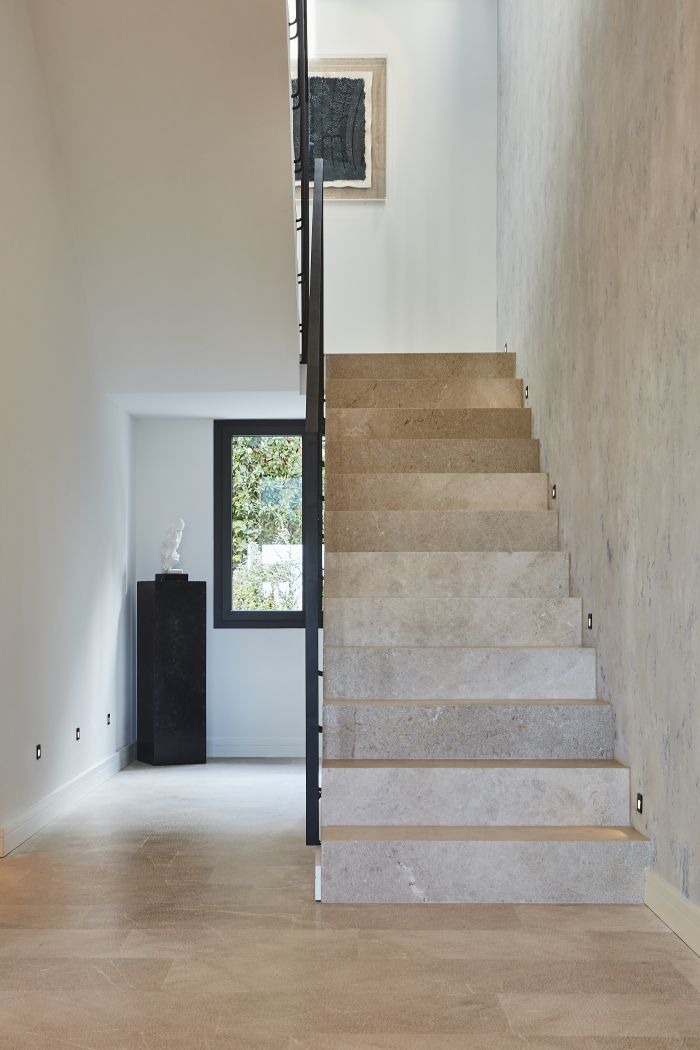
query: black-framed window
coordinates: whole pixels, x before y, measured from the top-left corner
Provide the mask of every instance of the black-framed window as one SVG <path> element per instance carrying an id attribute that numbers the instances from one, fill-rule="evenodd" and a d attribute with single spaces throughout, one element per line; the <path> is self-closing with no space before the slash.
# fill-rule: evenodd
<path id="1" fill-rule="evenodd" d="M 300 420 L 222 420 L 214 422 L 214 627 L 303 627 L 302 454 L 304 422 Z"/>

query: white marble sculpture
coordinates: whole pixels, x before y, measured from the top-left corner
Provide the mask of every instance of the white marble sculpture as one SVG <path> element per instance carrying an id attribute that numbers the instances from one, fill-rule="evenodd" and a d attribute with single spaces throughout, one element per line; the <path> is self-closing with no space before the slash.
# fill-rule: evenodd
<path id="1" fill-rule="evenodd" d="M 161 559 L 162 571 L 166 573 L 181 572 L 182 570 L 175 568 L 180 560 L 180 555 L 178 551 L 179 546 L 182 540 L 185 523 L 183 519 L 179 518 L 178 521 L 170 526 L 161 544 Z"/>

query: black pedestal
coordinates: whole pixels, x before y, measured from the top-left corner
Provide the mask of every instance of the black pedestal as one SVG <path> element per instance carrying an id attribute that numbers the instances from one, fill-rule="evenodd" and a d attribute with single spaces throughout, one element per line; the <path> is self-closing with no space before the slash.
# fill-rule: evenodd
<path id="1" fill-rule="evenodd" d="M 137 588 L 137 752 L 138 760 L 155 765 L 202 763 L 206 762 L 206 582 L 189 582 L 187 574 L 157 574 L 155 581 L 139 582 Z"/>

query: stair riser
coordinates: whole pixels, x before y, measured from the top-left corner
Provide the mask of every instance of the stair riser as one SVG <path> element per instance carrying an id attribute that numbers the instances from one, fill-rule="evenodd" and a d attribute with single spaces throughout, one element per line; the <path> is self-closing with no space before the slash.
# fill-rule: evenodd
<path id="1" fill-rule="evenodd" d="M 341 355 L 330 354 L 326 356 L 326 374 L 329 382 L 338 379 L 393 380 L 457 380 L 465 378 L 515 378 L 516 359 L 514 354 L 484 353 L 449 353 L 445 354 L 419 353 L 415 354 L 363 354 Z"/>
<path id="2" fill-rule="evenodd" d="M 406 409 L 349 409 L 329 409 L 326 421 L 326 433 L 329 439 L 348 438 L 472 438 L 531 438 L 531 421 L 529 409 Z"/>
<path id="3" fill-rule="evenodd" d="M 327 384 L 326 399 L 328 408 L 370 407 L 397 408 L 514 408 L 523 407 L 523 385 L 520 379 L 465 379 L 457 381 L 408 380 L 332 380 Z"/>
<path id="4" fill-rule="evenodd" d="M 493 597 L 448 599 L 400 596 L 395 598 L 326 598 L 324 614 L 326 644 L 352 646 L 372 645 L 447 646 L 576 646 L 582 643 L 582 601 L 575 598 L 535 600 Z"/>
<path id="5" fill-rule="evenodd" d="M 324 757 L 328 759 L 599 759 L 613 758 L 614 730 L 611 705 L 595 703 L 470 703 L 426 705 L 419 701 L 384 703 L 328 703 L 324 705 L 323 720 Z"/>
<path id="6" fill-rule="evenodd" d="M 323 774 L 322 821 L 324 825 L 409 825 L 496 826 L 622 826 L 629 822 L 629 770 L 621 767 L 558 768 L 526 767 L 382 767 L 324 767 Z"/>
<path id="7" fill-rule="evenodd" d="M 569 595 L 569 555 L 565 552 L 329 552 L 325 560 L 325 598 L 348 597 L 420 596 L 447 599 L 483 595 L 493 595 L 534 599 L 542 597 L 565 597 Z"/>
<path id="8" fill-rule="evenodd" d="M 332 903 L 479 903 L 628 904 L 644 902 L 644 872 L 650 861 L 650 843 L 641 841 L 579 842 L 536 841 L 492 842 L 414 842 L 330 842 L 322 844 L 322 901 Z"/>
<path id="9" fill-rule="evenodd" d="M 329 475 L 326 485 L 326 502 L 334 511 L 385 510 L 514 510 L 535 511 L 548 509 L 548 480 L 545 474 L 447 474 L 389 474 Z"/>
<path id="10" fill-rule="evenodd" d="M 530 438 L 456 439 L 368 439 L 356 438 L 334 439 L 327 436 L 326 447 L 326 477 L 342 473 L 392 473 L 447 472 L 459 474 L 466 472 L 539 472 L 539 441 Z"/>
<path id="11" fill-rule="evenodd" d="M 383 648 L 335 647 L 324 646 L 324 696 L 328 699 L 482 699 L 596 699 L 595 649 L 587 648 L 493 648 L 437 649 L 397 647 Z"/>
<path id="12" fill-rule="evenodd" d="M 333 551 L 539 551 L 557 550 L 559 546 L 558 513 L 553 511 L 337 511 L 327 509 L 325 527 L 326 550 Z"/>

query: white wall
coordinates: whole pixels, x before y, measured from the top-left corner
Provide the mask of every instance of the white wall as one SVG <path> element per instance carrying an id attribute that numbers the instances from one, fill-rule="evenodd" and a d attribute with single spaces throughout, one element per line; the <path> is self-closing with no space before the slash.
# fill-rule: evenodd
<path id="1" fill-rule="evenodd" d="M 181 566 L 191 578 L 207 581 L 207 751 L 212 757 L 243 756 L 302 756 L 304 752 L 304 631 L 297 629 L 214 629 L 212 624 L 213 530 L 213 423 L 205 419 L 138 419 L 133 421 L 133 485 L 132 538 L 134 553 L 134 581 L 152 579 L 159 566 L 160 542 L 169 523 L 181 516 L 186 520 Z"/>
<path id="2" fill-rule="evenodd" d="M 103 393 L 96 380 L 77 291 L 77 276 L 61 191 L 61 179 L 26 0 L 4 0 L 0 7 L 0 137 L 4 159 L 0 167 L 0 350 L 0 548 L 2 555 L 0 618 L 0 821 L 7 850 L 41 826 L 87 771 L 115 769 L 115 752 L 133 739 L 134 727 L 128 696 L 128 660 L 131 631 L 126 595 L 128 550 L 129 430 L 127 418 Z M 35 744 L 44 747 L 41 762 L 35 759 Z"/>
<path id="3" fill-rule="evenodd" d="M 497 0 L 311 0 L 310 49 L 314 55 L 387 55 L 387 202 L 329 202 L 326 211 L 326 352 L 492 351 L 496 349 L 496 234 Z"/>
<path id="4" fill-rule="evenodd" d="M 286 0 L 101 0 L 30 0 L 39 52 L 61 148 L 77 241 L 83 262 L 86 302 L 106 384 L 115 394 L 298 389 L 298 345 Z"/>

